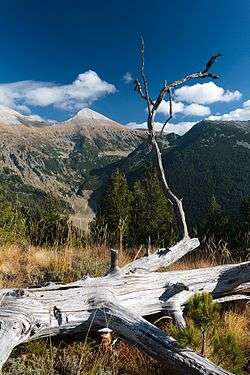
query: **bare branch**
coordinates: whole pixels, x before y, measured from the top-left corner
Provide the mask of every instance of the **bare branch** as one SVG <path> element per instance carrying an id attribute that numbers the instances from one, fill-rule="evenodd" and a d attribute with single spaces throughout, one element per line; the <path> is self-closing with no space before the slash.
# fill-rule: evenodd
<path id="1" fill-rule="evenodd" d="M 166 249 L 167 248 L 158 249 L 155 253 L 147 255 L 146 257 L 142 257 L 128 264 L 121 268 L 122 274 L 133 272 L 150 272 L 158 270 L 159 268 L 168 266 L 174 263 L 188 253 L 196 249 L 200 244 L 198 239 L 192 238 L 194 239 L 189 239 L 183 240 L 171 247 Z"/>
<path id="2" fill-rule="evenodd" d="M 155 102 L 154 106 L 154 110 L 157 110 L 162 101 L 167 93 L 169 89 L 173 89 L 191 80 L 208 78 L 209 77 L 213 79 L 217 79 L 220 77 L 216 74 L 208 72 L 211 67 L 217 60 L 221 55 L 219 54 L 211 57 L 207 62 L 205 70 L 198 72 L 190 74 L 184 77 L 169 84 L 164 86 L 161 90 L 158 97 Z"/>
<path id="3" fill-rule="evenodd" d="M 160 133 L 160 137 L 162 137 L 164 129 L 168 122 L 172 119 L 173 115 L 173 111 L 172 98 L 171 90 L 170 88 L 168 92 L 169 96 L 169 116 L 165 122 L 164 123 Z"/>
<path id="4" fill-rule="evenodd" d="M 213 55 L 209 60 L 206 65 L 206 67 L 204 71 L 202 72 L 204 73 L 208 72 L 211 67 L 218 59 L 218 58 L 222 56 L 221 54 L 215 54 L 217 55 Z"/>
<path id="5" fill-rule="evenodd" d="M 134 81 L 134 89 L 144 100 L 148 100 L 147 99 L 142 90 L 142 87 L 140 82 L 138 79 Z"/>
<path id="6" fill-rule="evenodd" d="M 142 36 L 141 39 L 141 75 L 143 82 L 145 96 L 147 103 L 148 113 L 151 113 L 151 107 L 154 106 L 154 103 L 152 99 L 150 98 L 149 93 L 148 86 L 148 82 L 145 73 L 145 53 L 144 40 Z"/>

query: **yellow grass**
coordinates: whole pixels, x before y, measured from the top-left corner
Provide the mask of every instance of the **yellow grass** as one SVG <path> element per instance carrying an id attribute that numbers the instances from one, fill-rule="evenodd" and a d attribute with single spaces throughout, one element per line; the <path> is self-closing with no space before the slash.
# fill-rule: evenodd
<path id="1" fill-rule="evenodd" d="M 100 352 L 98 342 L 89 340 L 85 342 L 64 342 L 55 339 L 51 340 L 41 340 L 29 343 L 16 349 L 5 367 L 3 374 L 8 375 L 60 375 L 64 374 L 71 375 L 112 375 L 125 374 L 138 375 L 143 373 L 150 375 L 171 375 L 161 366 L 141 353 L 137 349 L 120 342 L 111 355 Z M 56 248 L 29 247 L 25 250 L 15 245 L 7 247 L 0 248 L 0 287 L 25 287 L 42 285 L 49 281 L 55 281 L 70 282 L 80 278 L 87 273 L 93 276 L 103 275 L 109 267 L 109 249 L 105 247 L 97 247 L 75 248 L 70 247 Z M 227 311 L 224 315 L 220 333 L 228 331 L 235 333 L 243 350 L 247 353 L 249 349 L 248 334 L 247 336 L 249 316 L 247 312 Z M 214 260 L 196 260 L 186 257 L 183 261 L 177 262 L 166 270 L 181 270 L 214 265 Z M 119 262 L 121 266 L 132 260 L 137 256 L 143 256 L 142 251 L 138 253 L 138 248 L 128 252 L 124 251 L 120 256 Z"/>

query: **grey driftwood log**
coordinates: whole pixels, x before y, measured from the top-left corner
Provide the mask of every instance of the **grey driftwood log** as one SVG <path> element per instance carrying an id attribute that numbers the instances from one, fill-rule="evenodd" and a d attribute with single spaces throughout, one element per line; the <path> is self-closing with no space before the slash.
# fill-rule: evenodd
<path id="1" fill-rule="evenodd" d="M 92 278 L 87 276 L 75 282 L 67 284 L 51 284 L 45 287 L 26 289 L 2 289 L 0 293 L 1 297 L 0 314 L 0 362 L 1 366 L 5 363 L 14 347 L 22 343 L 32 340 L 53 335 L 83 333 L 87 335 L 90 331 L 108 326 L 120 337 L 161 362 L 170 370 L 174 370 L 175 374 L 228 374 L 228 372 L 218 367 L 210 361 L 189 349 L 180 347 L 174 339 L 143 318 L 150 315 L 161 312 L 173 317 L 180 325 L 185 324 L 182 312 L 188 299 L 195 293 L 209 292 L 219 301 L 224 302 L 225 298 L 244 298 L 249 291 L 250 271 L 250 262 L 183 271 L 155 272 L 158 267 L 168 266 L 189 252 L 195 249 L 199 244 L 198 239 L 184 239 L 168 250 L 160 249 L 153 254 L 136 260 L 121 268 L 117 264 L 117 252 L 112 252 L 110 271 L 104 277 Z"/>
<path id="2" fill-rule="evenodd" d="M 250 287 L 250 262 L 183 271 L 155 272 L 161 268 L 169 266 L 199 246 L 199 239 L 190 239 L 182 203 L 171 190 L 167 182 L 162 162 L 161 154 L 154 129 L 154 117 L 165 96 L 169 96 L 170 112 L 169 118 L 164 122 L 163 129 L 172 116 L 172 101 L 171 90 L 188 81 L 198 78 L 218 78 L 215 74 L 209 73 L 210 68 L 219 56 L 213 56 L 206 65 L 205 69 L 163 86 L 156 100 L 152 100 L 149 94 L 147 80 L 144 71 L 144 43 L 142 43 L 142 57 L 141 74 L 143 85 L 139 80 L 135 80 L 135 89 L 147 103 L 148 115 L 147 121 L 149 138 L 155 157 L 156 164 L 165 194 L 172 204 L 176 216 L 180 237 L 180 241 L 169 249 L 160 249 L 155 252 L 132 262 L 122 268 L 118 267 L 118 255 L 115 250 L 111 250 L 111 264 L 109 272 L 104 277 L 92 278 L 87 276 L 71 284 L 51 284 L 46 287 L 27 289 L 0 289 L 0 368 L 4 365 L 14 347 L 27 341 L 54 335 L 82 333 L 89 334 L 90 330 L 96 330 L 108 326 L 119 336 L 161 362 L 174 374 L 196 375 L 215 374 L 220 375 L 229 373 L 190 349 L 181 347 L 174 339 L 143 318 L 143 317 L 162 312 L 172 317 L 179 326 L 185 326 L 183 311 L 189 298 L 196 293 L 210 292 L 219 303 L 239 299 L 247 300 Z"/>

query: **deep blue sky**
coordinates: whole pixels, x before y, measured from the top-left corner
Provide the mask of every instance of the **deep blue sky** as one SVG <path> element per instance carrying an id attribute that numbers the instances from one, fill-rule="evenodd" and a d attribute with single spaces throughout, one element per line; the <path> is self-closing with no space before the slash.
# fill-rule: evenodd
<path id="1" fill-rule="evenodd" d="M 140 33 L 144 36 L 146 47 L 146 68 L 153 94 L 157 93 L 157 89 L 165 80 L 172 80 L 202 67 L 210 55 L 216 52 L 220 52 L 224 55 L 213 69 L 222 76 L 216 84 L 231 91 L 238 90 L 243 94 L 240 100 L 220 104 L 216 103 L 211 106 L 212 114 L 218 111 L 222 113 L 240 107 L 242 103 L 250 98 L 250 0 L 212 0 L 208 1 L 198 0 L 177 0 L 173 1 L 161 0 L 148 1 L 136 0 L 123 2 L 119 1 L 47 0 L 2 0 L 0 16 L 0 44 L 1 48 L 0 71 L 0 83 L 7 83 L 28 80 L 51 82 L 62 84 L 69 84 L 80 74 L 90 69 L 94 71 L 104 80 L 116 86 L 117 92 L 101 98 L 91 104 L 91 108 L 101 112 L 123 123 L 134 121 L 139 122 L 145 121 L 144 105 L 135 95 L 132 84 L 124 84 L 122 77 L 127 71 L 136 77 L 139 59 Z M 63 119 L 70 116 L 70 112 L 50 106 L 30 108 L 35 112 L 49 118 Z"/>

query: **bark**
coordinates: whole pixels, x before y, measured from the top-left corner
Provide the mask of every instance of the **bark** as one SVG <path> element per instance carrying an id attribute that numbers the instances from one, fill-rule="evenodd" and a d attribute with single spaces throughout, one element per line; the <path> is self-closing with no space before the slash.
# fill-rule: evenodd
<path id="1" fill-rule="evenodd" d="M 171 259 L 173 249 L 185 254 L 198 243 L 196 239 L 187 239 L 166 251 L 162 249 L 146 258 L 139 259 L 120 269 L 117 264 L 117 251 L 112 251 L 112 260 L 110 270 L 106 276 L 95 278 L 85 277 L 75 282 L 63 285 L 53 283 L 41 288 L 21 289 L 1 289 L 0 294 L 1 303 L 0 310 L 0 366 L 4 364 L 14 347 L 21 343 L 40 338 L 60 334 L 88 333 L 92 329 L 96 330 L 105 326 L 108 319 L 109 326 L 119 336 L 160 361 L 170 369 L 174 368 L 177 374 L 226 374 L 226 372 L 191 350 L 181 348 L 175 340 L 142 318 L 163 311 L 183 323 L 182 311 L 187 301 L 194 293 L 207 291 L 213 294 L 215 298 L 223 298 L 234 295 L 240 296 L 249 292 L 250 270 L 250 262 L 184 271 L 154 272 L 158 268 L 169 264 L 179 258 L 176 255 Z"/>

